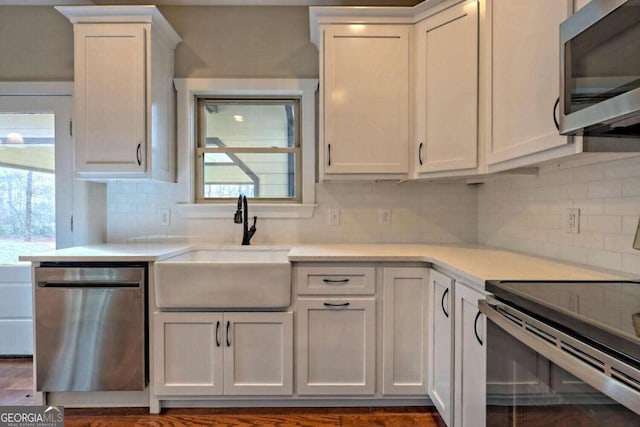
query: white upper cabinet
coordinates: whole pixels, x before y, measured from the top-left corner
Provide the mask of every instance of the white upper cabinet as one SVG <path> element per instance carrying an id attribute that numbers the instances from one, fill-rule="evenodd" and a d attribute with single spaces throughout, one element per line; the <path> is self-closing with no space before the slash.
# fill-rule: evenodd
<path id="1" fill-rule="evenodd" d="M 321 28 L 322 38 L 320 46 L 320 175 L 322 179 L 330 179 L 334 175 L 395 175 L 406 178 L 408 171 L 409 108 L 409 42 L 411 26 L 405 25 L 349 25 L 326 25 Z"/>
<path id="2" fill-rule="evenodd" d="M 477 172 L 478 135 L 477 131 L 478 115 L 478 2 L 474 0 L 463 2 L 416 23 L 414 29 L 415 63 L 415 87 L 413 159 L 413 177 L 423 177 L 435 172 L 457 171 L 461 174 L 473 174 Z"/>
<path id="3" fill-rule="evenodd" d="M 574 3 L 570 0 L 488 0 L 482 3 L 480 68 L 482 89 L 481 106 L 483 113 L 483 136 L 486 140 L 486 160 L 489 172 L 533 163 L 575 153 L 577 149 L 571 144 L 572 139 L 559 134 L 554 122 L 554 105 L 559 95 L 559 24 L 572 13 Z"/>
<path id="4" fill-rule="evenodd" d="M 175 181 L 175 160 L 174 111 L 175 97 L 173 87 L 174 49 L 180 38 L 156 8 L 151 6 L 118 7 L 85 6 L 56 8 L 74 24 L 74 112 L 75 170 L 78 178 L 99 180 L 120 179 L 151 179 L 169 181 Z"/>

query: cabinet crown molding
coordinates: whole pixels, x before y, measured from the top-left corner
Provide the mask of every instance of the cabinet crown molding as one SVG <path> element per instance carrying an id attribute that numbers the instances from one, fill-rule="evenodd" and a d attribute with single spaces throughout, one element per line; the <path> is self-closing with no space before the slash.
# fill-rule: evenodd
<path id="1" fill-rule="evenodd" d="M 70 20 L 71 24 L 86 23 L 150 23 L 160 31 L 171 45 L 173 49 L 182 39 L 156 7 L 157 6 L 56 6 L 55 9 Z"/>
<path id="2" fill-rule="evenodd" d="M 426 0 L 412 7 L 370 6 L 321 6 L 309 7 L 310 41 L 318 47 L 319 41 L 319 26 L 327 24 L 413 24 L 429 16 L 465 0 Z"/>

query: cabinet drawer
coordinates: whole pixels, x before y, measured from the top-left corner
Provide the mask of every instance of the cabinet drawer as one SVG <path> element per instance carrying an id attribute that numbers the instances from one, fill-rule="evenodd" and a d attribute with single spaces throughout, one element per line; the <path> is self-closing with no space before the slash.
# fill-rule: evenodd
<path id="1" fill-rule="evenodd" d="M 339 267 L 304 267 L 298 268 L 296 276 L 297 292 L 300 295 L 320 294 L 325 295 L 373 295 L 375 292 L 375 268 L 372 266 L 343 266 Z"/>

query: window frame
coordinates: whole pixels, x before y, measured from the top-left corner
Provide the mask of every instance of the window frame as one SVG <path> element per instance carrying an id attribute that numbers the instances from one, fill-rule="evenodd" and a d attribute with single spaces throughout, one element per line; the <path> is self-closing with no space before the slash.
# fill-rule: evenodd
<path id="1" fill-rule="evenodd" d="M 269 198 L 253 197 L 249 199 L 254 203 L 302 203 L 302 155 L 301 132 L 301 97 L 283 96 L 196 96 L 196 121 L 195 174 L 195 203 L 216 203 L 235 202 L 236 198 L 213 198 L 204 196 L 204 165 L 202 156 L 206 153 L 293 153 L 295 160 L 295 193 L 294 197 Z M 204 109 L 203 105 L 208 101 L 214 101 L 222 104 L 226 103 L 233 104 L 243 103 L 261 105 L 282 105 L 288 101 L 294 104 L 294 130 L 295 145 L 291 147 L 226 147 L 222 148 L 208 147 L 204 142 L 205 130 Z"/>
<path id="2" fill-rule="evenodd" d="M 316 115 L 318 79 L 238 79 L 178 78 L 173 81 L 177 92 L 177 186 L 176 190 L 179 215 L 185 219 L 212 218 L 228 219 L 234 213 L 236 205 L 235 201 L 219 203 L 195 203 L 195 153 L 196 141 L 195 122 L 196 96 L 213 96 L 220 97 L 229 96 L 272 97 L 277 96 L 300 97 L 300 142 L 302 151 L 301 160 L 302 174 L 301 203 L 253 203 L 250 209 L 252 214 L 263 218 L 293 219 L 312 218 L 315 208 L 316 159 L 317 145 Z"/>

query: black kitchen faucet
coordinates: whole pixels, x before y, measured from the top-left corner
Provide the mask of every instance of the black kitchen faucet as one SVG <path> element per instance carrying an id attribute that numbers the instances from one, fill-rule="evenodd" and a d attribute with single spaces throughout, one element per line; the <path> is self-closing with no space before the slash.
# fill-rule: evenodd
<path id="1" fill-rule="evenodd" d="M 257 216 L 253 216 L 253 224 L 249 229 L 248 224 L 248 207 L 247 198 L 245 194 L 240 194 L 238 199 L 236 212 L 234 216 L 234 223 L 239 224 L 243 224 L 243 234 L 242 245 L 250 245 L 250 241 L 253 236 L 257 230 L 256 228 Z"/>

